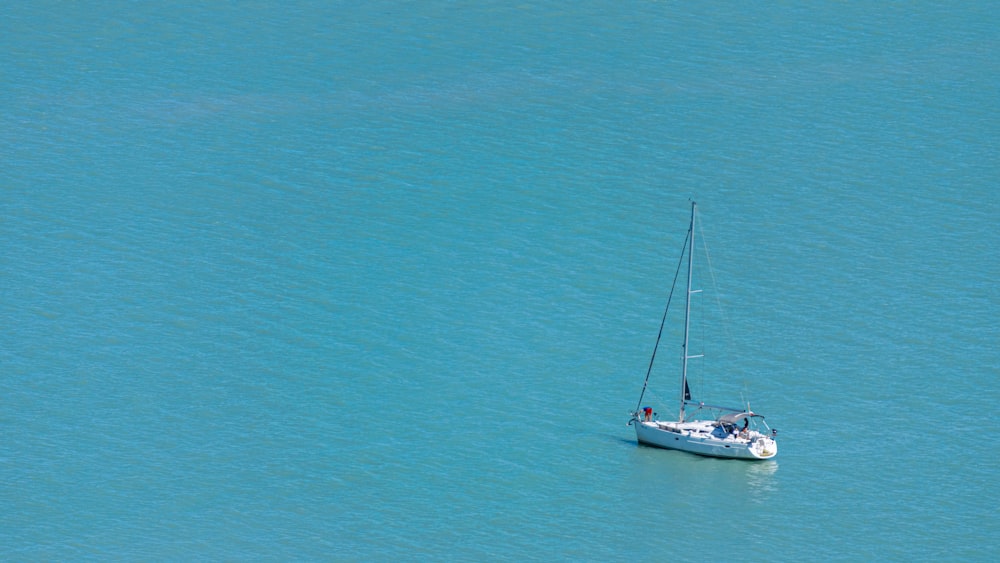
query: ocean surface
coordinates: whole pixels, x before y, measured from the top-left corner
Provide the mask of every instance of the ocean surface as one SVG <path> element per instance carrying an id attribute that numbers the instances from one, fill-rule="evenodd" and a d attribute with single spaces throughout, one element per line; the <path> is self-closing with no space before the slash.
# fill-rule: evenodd
<path id="1" fill-rule="evenodd" d="M 992 560 L 1000 549 L 1000 465 L 995 441 L 1000 401 L 1000 13 L 993 2 L 946 3 L 430 2 L 11 2 L 0 9 L 0 560 L 669 561 Z M 749 404 L 779 430 L 780 455 L 774 462 L 735 462 L 637 446 L 627 419 L 639 396 L 687 226 L 691 200 L 697 201 L 707 253 L 697 298 L 691 390 L 708 403 Z M 644 400 L 666 419 L 676 415 L 678 331 L 667 327 Z"/>

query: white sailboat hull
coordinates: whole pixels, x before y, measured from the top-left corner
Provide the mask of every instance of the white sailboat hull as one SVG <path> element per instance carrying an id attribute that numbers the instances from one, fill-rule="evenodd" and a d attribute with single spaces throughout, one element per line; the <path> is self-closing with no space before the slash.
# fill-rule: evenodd
<path id="1" fill-rule="evenodd" d="M 633 420 L 638 443 L 662 448 L 679 450 L 710 457 L 756 460 L 770 459 L 777 455 L 777 442 L 770 437 L 755 431 L 738 435 L 725 434 L 711 421 L 696 421 L 681 423 L 669 423 L 658 421 L 645 421 Z"/>

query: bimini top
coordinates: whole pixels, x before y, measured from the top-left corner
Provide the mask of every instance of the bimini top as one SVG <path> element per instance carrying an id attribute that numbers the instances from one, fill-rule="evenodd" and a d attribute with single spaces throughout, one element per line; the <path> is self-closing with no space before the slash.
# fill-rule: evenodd
<path id="1" fill-rule="evenodd" d="M 749 418 L 754 417 L 763 419 L 763 416 L 752 412 L 744 412 L 738 413 L 728 414 L 723 416 L 718 419 L 719 422 L 729 424 L 735 424 L 739 420 L 745 418 Z"/>

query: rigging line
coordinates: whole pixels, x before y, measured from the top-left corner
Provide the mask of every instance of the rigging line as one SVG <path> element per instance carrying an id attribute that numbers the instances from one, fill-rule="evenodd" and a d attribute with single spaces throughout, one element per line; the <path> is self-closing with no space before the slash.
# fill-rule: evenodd
<path id="1" fill-rule="evenodd" d="M 720 293 L 712 265 L 706 238 L 703 231 L 703 224 L 699 219 L 698 223 L 699 233 L 701 236 L 701 243 L 705 253 L 706 261 L 712 282 L 712 292 L 714 296 L 719 313 L 722 318 L 722 326 L 725 336 L 727 345 L 731 350 L 732 346 L 732 340 L 728 329 L 729 321 L 721 304 Z"/>
<path id="2" fill-rule="evenodd" d="M 718 311 L 722 321 L 722 326 L 727 348 L 729 350 L 733 350 L 734 348 L 731 334 L 729 330 L 729 321 L 725 311 L 721 304 L 720 293 L 712 265 L 707 240 L 704 234 L 703 225 L 699 219 L 698 221 L 699 234 L 701 235 L 701 243 L 704 250 L 707 264 L 712 283 L 712 287 Z M 742 384 L 744 393 L 748 391 L 748 383 L 745 372 L 742 374 Z"/>
<path id="3" fill-rule="evenodd" d="M 647 388 L 648 382 L 654 363 L 656 354 L 661 338 L 667 315 L 681 267 L 685 256 L 687 252 L 687 246 L 689 238 L 693 233 L 689 230 L 684 240 L 682 251 L 668 297 L 667 304 L 664 312 L 654 348 L 649 364 L 645 378 L 643 388 L 634 412 L 637 414 L 641 406 L 643 398 Z"/>

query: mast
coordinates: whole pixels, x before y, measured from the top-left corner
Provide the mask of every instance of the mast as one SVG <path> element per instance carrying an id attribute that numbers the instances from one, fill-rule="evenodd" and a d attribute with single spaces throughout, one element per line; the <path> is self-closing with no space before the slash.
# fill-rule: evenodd
<path id="1" fill-rule="evenodd" d="M 689 388 L 687 382 L 687 368 L 689 359 L 698 356 L 689 356 L 688 352 L 691 298 L 692 292 L 693 263 L 694 241 L 694 226 L 696 207 L 696 202 L 692 201 L 691 212 L 691 218 L 688 236 L 689 243 L 688 254 L 687 289 L 685 306 L 684 337 L 682 355 L 682 377 L 680 395 L 679 422 L 684 422 L 685 414 L 685 404 L 690 398 Z"/>

